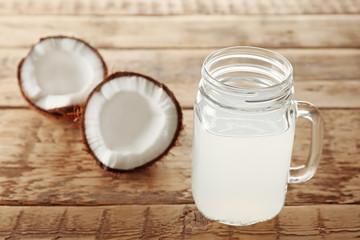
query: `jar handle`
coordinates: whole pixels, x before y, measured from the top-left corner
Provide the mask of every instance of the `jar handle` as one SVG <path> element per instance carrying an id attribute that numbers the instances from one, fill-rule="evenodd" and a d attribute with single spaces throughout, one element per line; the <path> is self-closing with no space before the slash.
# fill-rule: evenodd
<path id="1" fill-rule="evenodd" d="M 324 125 L 321 112 L 320 113 L 319 109 L 312 104 L 308 102 L 299 101 L 295 101 L 296 105 L 296 118 L 305 118 L 311 121 L 312 125 L 312 129 L 311 148 L 309 154 L 308 159 L 305 165 L 290 168 L 290 175 L 288 181 L 290 183 L 298 183 L 307 181 L 313 177 L 317 169 L 320 159 L 322 150 L 323 132 L 323 125 Z"/>

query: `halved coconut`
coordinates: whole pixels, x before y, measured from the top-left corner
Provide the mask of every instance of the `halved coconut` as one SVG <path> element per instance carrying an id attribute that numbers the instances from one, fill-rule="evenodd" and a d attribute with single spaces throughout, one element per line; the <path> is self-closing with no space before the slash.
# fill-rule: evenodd
<path id="1" fill-rule="evenodd" d="M 50 37 L 42 38 L 30 51 L 28 55 L 21 61 L 18 67 L 18 79 L 21 91 L 26 100 L 34 107 L 41 112 L 48 115 L 59 118 L 73 118 L 75 113 L 74 110 L 79 105 L 84 104 L 91 91 L 103 80 L 107 73 L 107 68 L 101 56 L 97 50 L 82 40 L 71 37 L 59 36 L 52 36 Z"/>
<path id="2" fill-rule="evenodd" d="M 118 172 L 134 169 L 152 162 L 159 159 L 166 154 L 175 143 L 180 131 L 182 127 L 182 113 L 179 104 L 172 93 L 166 86 L 147 76 L 136 73 L 128 72 L 118 72 L 109 76 L 98 86 L 94 90 L 90 95 L 87 101 L 82 119 L 82 127 L 84 142 L 88 149 L 100 166 L 107 170 Z"/>

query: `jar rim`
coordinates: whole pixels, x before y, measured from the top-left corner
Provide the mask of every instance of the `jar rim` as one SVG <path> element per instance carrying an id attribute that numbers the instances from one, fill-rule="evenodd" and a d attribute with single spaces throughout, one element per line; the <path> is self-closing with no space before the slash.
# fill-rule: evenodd
<path id="1" fill-rule="evenodd" d="M 205 58 L 202 69 L 205 75 L 212 80 L 212 84 L 216 83 L 216 85 L 234 92 L 246 92 L 250 91 L 254 92 L 255 91 L 259 92 L 263 91 L 267 91 L 278 88 L 284 85 L 291 84 L 292 78 L 293 68 L 291 64 L 285 57 L 278 53 L 274 51 L 267 49 L 258 47 L 250 46 L 231 46 L 233 47 L 228 47 L 217 50 L 213 52 Z M 282 64 L 286 69 L 285 75 L 284 79 L 280 82 L 270 86 L 256 88 L 240 87 L 226 84 L 213 77 L 210 73 L 207 66 L 209 62 L 217 56 L 232 50 L 242 50 L 242 53 L 246 53 L 256 55 L 250 51 L 256 52 L 255 51 L 259 53 L 263 53 L 263 56 L 270 57 L 276 60 L 280 60 Z M 247 50 L 249 52 L 243 52 Z"/>

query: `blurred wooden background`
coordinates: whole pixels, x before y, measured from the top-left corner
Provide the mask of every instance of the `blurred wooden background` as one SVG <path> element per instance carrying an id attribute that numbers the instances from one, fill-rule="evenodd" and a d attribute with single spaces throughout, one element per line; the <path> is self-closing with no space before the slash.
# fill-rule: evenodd
<path id="1" fill-rule="evenodd" d="M 360 239 L 360 233 L 360 26 L 360 0 L 251 0 L 201 0 L 197 1 L 185 0 L 107 0 L 103 1 L 69 0 L 16 0 L 12 1 L 0 0 L 0 234 L 0 239 Z M 308 182 L 289 186 L 285 208 L 274 220 L 247 227 L 233 227 L 206 220 L 196 209 L 191 192 L 192 107 L 200 76 L 201 64 L 205 57 L 216 49 L 236 45 L 250 45 L 272 49 L 284 55 L 294 65 L 295 99 L 313 102 L 322 110 L 325 121 L 324 151 L 317 174 Z M 126 70 L 147 74 L 164 83 L 173 91 L 183 107 L 185 126 L 179 145 L 173 148 L 167 157 L 148 168 L 115 177 L 99 168 L 83 150 L 80 131 L 74 123 L 50 120 L 29 109 L 20 94 L 16 78 L 17 64 L 41 37 L 60 34 L 82 38 L 98 48 L 111 71 Z M 307 157 L 310 138 L 309 124 L 304 121 L 298 121 L 294 151 L 294 161 L 299 162 Z"/>

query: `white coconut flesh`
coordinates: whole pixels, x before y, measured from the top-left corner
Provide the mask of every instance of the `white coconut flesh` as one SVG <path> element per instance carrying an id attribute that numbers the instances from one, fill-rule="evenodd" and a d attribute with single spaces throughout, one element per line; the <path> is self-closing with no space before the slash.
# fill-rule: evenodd
<path id="1" fill-rule="evenodd" d="M 88 101 L 86 108 L 84 119 L 84 124 L 86 139 L 88 146 L 100 162 L 109 168 L 121 170 L 127 170 L 136 168 L 158 158 L 169 146 L 177 133 L 178 123 L 179 118 L 176 106 L 167 92 L 153 82 L 141 76 L 120 76 L 105 83 L 100 90 L 95 92 Z"/>
<path id="2" fill-rule="evenodd" d="M 22 89 L 35 105 L 45 110 L 48 110 L 76 105 L 84 102 L 93 89 L 103 80 L 105 70 L 102 61 L 95 51 L 81 41 L 70 38 L 52 38 L 50 37 L 43 40 L 35 46 L 24 61 L 20 70 L 21 81 Z"/>

